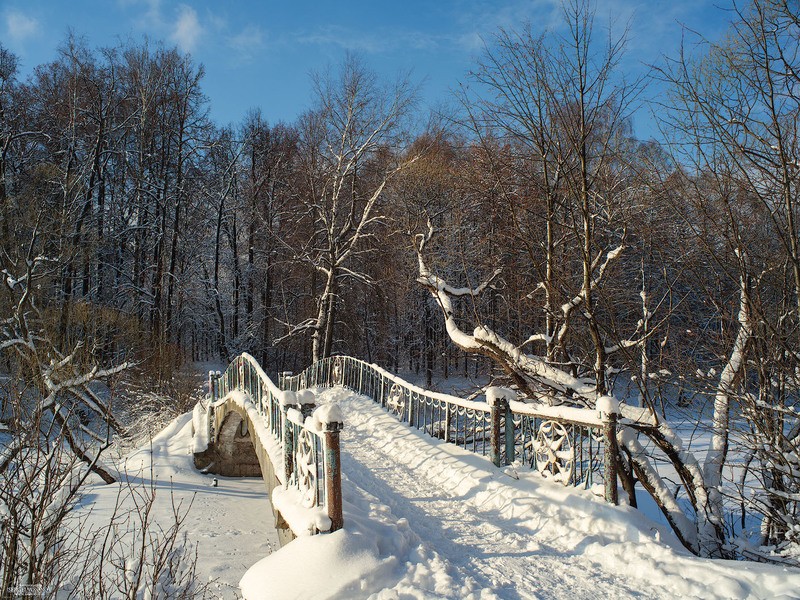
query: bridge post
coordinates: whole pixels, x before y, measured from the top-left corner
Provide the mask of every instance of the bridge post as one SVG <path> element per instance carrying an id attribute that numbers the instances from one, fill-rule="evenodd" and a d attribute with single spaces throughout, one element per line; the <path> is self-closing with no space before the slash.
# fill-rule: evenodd
<path id="1" fill-rule="evenodd" d="M 491 403 L 490 407 L 491 427 L 491 459 L 494 464 L 499 467 L 503 465 L 502 456 L 502 450 L 505 440 L 501 441 L 501 423 L 506 421 L 508 410 L 508 400 L 504 397 L 495 397 Z"/>
<path id="2" fill-rule="evenodd" d="M 515 432 L 513 416 L 513 412 L 506 401 L 505 420 L 505 452 L 506 458 L 505 463 L 510 464 L 514 462 L 515 458 Z"/>
<path id="3" fill-rule="evenodd" d="M 316 397 L 313 391 L 308 389 L 297 391 L 296 394 L 296 402 L 300 411 L 304 418 L 311 416 L 316 407 Z"/>
<path id="4" fill-rule="evenodd" d="M 327 508 L 328 516 L 331 522 L 330 533 L 342 529 L 343 525 L 343 506 L 341 484 L 340 439 L 340 432 L 344 423 L 334 421 L 326 424 L 324 429 L 325 449 L 325 477 Z"/>
<path id="5" fill-rule="evenodd" d="M 289 379 L 292 377 L 293 373 L 292 371 L 283 371 L 279 373 L 279 386 L 278 386 L 281 390 L 286 389 L 287 381 Z"/>
<path id="6" fill-rule="evenodd" d="M 605 442 L 604 463 L 605 498 L 610 504 L 618 505 L 617 468 L 617 463 L 618 447 L 616 434 L 618 415 L 614 412 L 606 414 L 606 420 L 604 424 L 604 444 Z"/>
<path id="7" fill-rule="evenodd" d="M 619 404 L 615 398 L 608 396 L 601 396 L 596 403 L 596 410 L 603 423 L 604 453 L 604 469 L 605 497 L 606 501 L 614 505 L 618 505 L 617 468 L 618 454 L 617 431 Z"/>
<path id="8" fill-rule="evenodd" d="M 208 375 L 208 392 L 211 403 L 216 401 L 214 386 L 214 371 L 209 370 Z"/>

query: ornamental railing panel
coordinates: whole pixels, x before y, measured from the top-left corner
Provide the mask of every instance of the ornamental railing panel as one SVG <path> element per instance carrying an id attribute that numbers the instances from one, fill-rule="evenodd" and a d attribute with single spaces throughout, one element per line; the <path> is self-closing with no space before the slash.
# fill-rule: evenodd
<path id="1" fill-rule="evenodd" d="M 544 477 L 564 484 L 588 489 L 603 484 L 605 498 L 610 502 L 617 504 L 616 467 L 618 449 L 616 444 L 617 414 L 600 415 L 594 410 L 551 406 L 517 401 L 514 394 L 486 402 L 479 402 L 422 389 L 375 365 L 347 356 L 336 356 L 320 360 L 298 374 L 281 373 L 280 388 L 297 390 L 307 387 L 326 387 L 341 385 L 372 399 L 403 422 L 429 435 L 490 458 L 496 466 L 518 464 L 536 470 Z"/>
<path id="2" fill-rule="evenodd" d="M 326 387 L 341 385 L 372 399 L 403 422 L 435 438 L 442 439 L 476 453 L 487 456 L 491 454 L 491 408 L 485 403 L 472 401 L 445 394 L 422 389 L 372 364 L 348 356 L 334 356 L 319 361 L 298 374 L 282 373 L 279 380 L 280 387 L 289 390 L 298 390 L 304 387 Z"/>
<path id="3" fill-rule="evenodd" d="M 212 410 L 217 401 L 237 390 L 248 395 L 265 429 L 279 447 L 282 460 L 272 466 L 285 488 L 292 487 L 299 492 L 300 502 L 304 508 L 323 508 L 330 519 L 330 532 L 341 529 L 343 525 L 342 511 L 339 436 L 341 422 L 324 423 L 316 427 L 307 424 L 306 419 L 316 407 L 311 402 L 299 402 L 296 394 L 282 390 L 273 383 L 253 357 L 245 353 L 235 358 L 223 373 L 209 372 L 209 390 Z M 296 383 L 300 383 L 307 375 L 297 378 Z M 302 388 L 295 387 L 293 391 L 308 387 L 303 384 Z M 321 373 L 313 377 L 316 382 Z"/>

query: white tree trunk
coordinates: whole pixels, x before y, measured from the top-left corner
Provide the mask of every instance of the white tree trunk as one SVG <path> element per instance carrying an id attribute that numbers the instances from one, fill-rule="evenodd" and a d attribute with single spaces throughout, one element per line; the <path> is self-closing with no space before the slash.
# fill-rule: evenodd
<path id="1" fill-rule="evenodd" d="M 709 497 L 709 505 L 707 509 L 706 530 L 700 532 L 702 543 L 713 533 L 708 528 L 723 526 L 723 506 L 721 489 L 723 469 L 728 451 L 731 403 L 736 394 L 736 387 L 745 365 L 747 347 L 753 334 L 747 295 L 746 283 L 743 276 L 740 280 L 740 302 L 737 320 L 739 328 L 730 356 L 721 373 L 715 394 L 711 441 L 704 465 L 704 478 Z"/>

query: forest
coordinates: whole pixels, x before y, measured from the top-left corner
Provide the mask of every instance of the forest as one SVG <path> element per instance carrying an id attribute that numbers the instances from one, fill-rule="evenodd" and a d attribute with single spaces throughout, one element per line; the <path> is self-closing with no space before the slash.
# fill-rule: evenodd
<path id="1" fill-rule="evenodd" d="M 311 108 L 292 123 L 276 122 L 254 109 L 233 127 L 213 123 L 203 91 L 203 67 L 178 50 L 147 40 L 100 49 L 70 35 L 52 62 L 38 66 L 27 80 L 17 78 L 17 57 L 0 45 L 0 369 L 14 385 L 37 394 L 36 410 L 4 393 L 1 430 L 21 441 L 31 422 L 56 429 L 79 460 L 112 481 L 95 454 L 111 432 L 125 431 L 124 407 L 113 407 L 89 383 L 104 378 L 113 388 L 133 379 L 143 388 L 168 391 L 181 367 L 196 361 L 226 362 L 241 352 L 252 353 L 270 374 L 301 370 L 317 359 L 345 353 L 394 371 L 412 372 L 430 387 L 434 376 L 465 376 L 513 387 L 526 397 L 554 404 L 592 406 L 603 395 L 646 410 L 654 427 L 620 436 L 621 482 L 634 504 L 637 484 L 649 491 L 684 545 L 698 555 L 797 563 L 800 558 L 800 193 L 800 9 L 793 0 L 757 0 L 737 8 L 722 40 L 696 40 L 688 33 L 681 51 L 636 80 L 621 71 L 627 35 L 597 25 L 589 3 L 567 4 L 560 29 L 540 34 L 530 25 L 495 32 L 454 97 L 452 112 L 430 114 L 419 109 L 418 84 L 408 77 L 386 78 L 353 54 L 314 75 Z M 687 418 L 711 440 L 707 457 L 685 451 L 672 425 Z M 653 116 L 662 139 L 638 140 L 632 114 Z M 7 471 L 24 441 L 0 455 L 0 473 Z M 645 89 L 655 85 L 665 92 L 645 103 Z M 669 465 L 671 477 L 660 477 L 657 464 Z"/>

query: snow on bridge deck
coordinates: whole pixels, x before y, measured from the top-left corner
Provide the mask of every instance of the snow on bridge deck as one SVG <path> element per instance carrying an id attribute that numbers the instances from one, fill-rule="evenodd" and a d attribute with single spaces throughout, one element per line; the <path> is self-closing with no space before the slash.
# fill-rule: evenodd
<path id="1" fill-rule="evenodd" d="M 333 534 L 300 538 L 253 566 L 241 582 L 246 598 L 504 598 L 800 598 L 800 572 L 775 566 L 699 559 L 688 554 L 672 536 L 634 509 L 611 506 L 587 492 L 543 480 L 533 472 L 503 473 L 484 458 L 411 430 L 370 400 L 338 387 L 322 392 L 318 402 L 339 402 L 346 417 L 341 446 L 346 529 Z"/>

